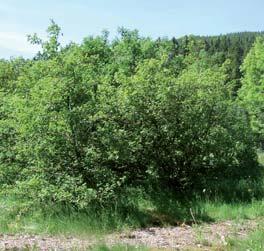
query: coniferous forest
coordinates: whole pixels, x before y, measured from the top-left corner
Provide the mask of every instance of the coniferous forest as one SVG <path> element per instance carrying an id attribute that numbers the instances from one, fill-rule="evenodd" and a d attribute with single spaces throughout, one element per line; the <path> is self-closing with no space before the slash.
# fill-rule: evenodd
<path id="1" fill-rule="evenodd" d="M 138 31 L 119 28 L 114 39 L 110 39 L 107 30 L 99 36 L 88 36 L 79 44 L 72 42 L 65 46 L 60 45 L 61 29 L 53 20 L 47 30 L 47 39 L 43 40 L 35 34 L 28 37 L 29 43 L 40 45 L 41 49 L 32 59 L 16 58 L 0 61 L 0 176 L 1 197 L 12 198 L 21 205 L 15 214 L 23 214 L 35 208 L 69 208 L 76 211 L 94 210 L 100 212 L 101 208 L 115 208 L 122 204 L 124 219 L 137 207 L 131 198 L 131 194 L 145 193 L 149 196 L 166 193 L 175 196 L 180 200 L 187 197 L 204 196 L 209 199 L 217 197 L 226 202 L 235 201 L 249 201 L 261 199 L 263 194 L 262 177 L 263 169 L 258 160 L 258 153 L 262 150 L 264 142 L 264 40 L 262 32 L 245 32 L 214 36 L 186 36 L 179 38 L 158 38 L 142 37 Z"/>

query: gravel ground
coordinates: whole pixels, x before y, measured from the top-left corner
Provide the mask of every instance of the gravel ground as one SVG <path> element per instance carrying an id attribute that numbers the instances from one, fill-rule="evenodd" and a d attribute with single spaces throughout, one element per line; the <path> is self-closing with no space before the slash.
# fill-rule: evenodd
<path id="1" fill-rule="evenodd" d="M 96 243 L 96 241 L 80 239 L 71 237 L 53 237 L 49 236 L 25 235 L 0 235 L 0 250 L 42 250 L 40 251 L 53 250 L 80 250 L 87 249 Z"/>
<path id="2" fill-rule="evenodd" d="M 211 245 L 218 246 L 223 246 L 227 244 L 227 239 L 231 237 L 243 238 L 251 231 L 257 227 L 257 223 L 254 221 L 245 221 L 242 223 L 235 223 L 231 221 L 221 222 L 222 223 L 207 224 L 196 226 L 191 227 L 186 225 L 175 227 L 161 228 L 157 227 L 133 231 L 126 234 L 124 233 L 118 236 L 113 236 L 116 238 L 112 238 L 112 243 L 117 242 L 132 245 L 140 245 L 147 246 L 153 248 L 170 249 L 177 250 L 181 250 L 193 248 L 205 250 L 210 250 Z M 107 243 L 111 243 L 111 238 L 109 238 Z"/>
<path id="3" fill-rule="evenodd" d="M 209 224 L 205 224 L 197 226 L 191 226 L 185 225 L 174 227 L 160 228 L 162 227 L 154 227 L 126 232 L 107 235 L 101 240 L 91 237 L 84 239 L 73 237 L 60 237 L 29 235 L 0 235 L 0 250 L 39 250 L 43 251 L 50 250 L 87 250 L 97 243 L 105 243 L 110 246 L 117 244 L 121 244 L 137 246 L 146 246 L 155 249 L 183 250 L 195 248 L 197 250 L 211 250 L 212 246 L 223 246 L 227 244 L 227 238 L 233 237 L 242 238 L 257 227 L 257 222 L 248 220 L 241 223 L 236 223 L 231 221 Z"/>

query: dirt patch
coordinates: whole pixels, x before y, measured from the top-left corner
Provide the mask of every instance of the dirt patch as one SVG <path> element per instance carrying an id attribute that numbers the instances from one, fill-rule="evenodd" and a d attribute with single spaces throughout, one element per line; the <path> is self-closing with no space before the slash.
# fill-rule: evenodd
<path id="1" fill-rule="evenodd" d="M 155 227 L 120 233 L 111 234 L 106 236 L 100 240 L 91 237 L 84 239 L 69 237 L 60 237 L 28 235 L 0 235 L 0 250 L 39 250 L 43 251 L 48 250 L 87 250 L 98 242 L 105 243 L 110 246 L 117 244 L 131 245 L 136 246 L 145 246 L 157 250 L 157 249 L 180 250 L 192 249 L 199 250 L 211 250 L 213 246 L 223 246 L 227 244 L 227 239 L 231 237 L 243 238 L 247 236 L 248 233 L 257 227 L 257 221 L 249 220 L 239 223 L 230 221 L 194 226 L 182 225 L 182 226 L 162 228 L 160 227 Z"/>

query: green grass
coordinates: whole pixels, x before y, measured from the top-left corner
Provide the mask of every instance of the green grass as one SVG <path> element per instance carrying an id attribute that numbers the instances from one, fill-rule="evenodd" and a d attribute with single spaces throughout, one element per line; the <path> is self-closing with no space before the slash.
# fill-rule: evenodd
<path id="1" fill-rule="evenodd" d="M 210 218 L 214 221 L 232 220 L 247 219 L 253 219 L 264 216 L 264 201 L 256 201 L 258 200 L 247 203 L 227 203 L 219 201 L 220 202 L 214 201 L 216 202 L 208 201 L 201 201 L 200 204 L 200 210 L 201 210 Z"/>
<path id="2" fill-rule="evenodd" d="M 240 251 L 263 251 L 264 249 L 264 235 L 263 226 L 261 227 L 259 227 L 259 229 L 249 234 L 247 238 L 243 239 L 232 239 L 228 240 L 228 244 L 225 250 Z"/>
<path id="3" fill-rule="evenodd" d="M 121 231 L 125 229 L 153 226 L 159 226 L 178 225 L 184 223 L 190 224 L 195 222 L 198 223 L 228 220 L 254 219 L 260 217 L 264 217 L 264 201 L 260 200 L 253 200 L 249 202 L 226 202 L 222 200 L 214 198 L 214 200 L 206 199 L 197 196 L 192 200 L 186 199 L 179 199 L 171 193 L 162 193 L 152 196 L 134 191 L 135 196 L 130 195 L 123 204 L 99 209 L 92 208 L 85 211 L 76 211 L 73 209 L 57 207 L 46 209 L 36 209 L 32 210 L 27 208 L 23 211 L 23 207 L 18 200 L 3 197 L 0 201 L 0 232 L 5 233 L 22 233 L 55 234 L 65 234 L 78 236 L 83 235 L 98 235 L 116 231 Z"/>

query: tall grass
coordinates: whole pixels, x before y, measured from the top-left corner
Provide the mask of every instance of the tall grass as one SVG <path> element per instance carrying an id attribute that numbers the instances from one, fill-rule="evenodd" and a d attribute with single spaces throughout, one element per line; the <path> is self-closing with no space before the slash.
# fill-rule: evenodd
<path id="1" fill-rule="evenodd" d="M 179 225 L 183 223 L 190 224 L 194 222 L 199 223 L 225 220 L 250 219 L 264 216 L 264 201 L 254 199 L 244 202 L 241 201 L 227 202 L 215 196 L 213 200 L 208 197 L 195 194 L 193 196 L 180 197 L 169 191 L 160 191 L 153 194 L 144 193 L 141 189 L 132 188 L 126 195 L 122 196 L 112 205 L 104 207 L 91 207 L 84 211 L 77 211 L 69 207 L 54 206 L 53 208 L 39 208 L 22 210 L 19 206 L 19 201 L 15 199 L 2 197 L 0 204 L 0 232 L 9 233 L 22 233 L 20 232 L 47 234 L 67 234 L 79 236 L 82 235 L 99 235 L 114 231 L 121 231 L 125 229 L 153 226 L 158 226 Z"/>

